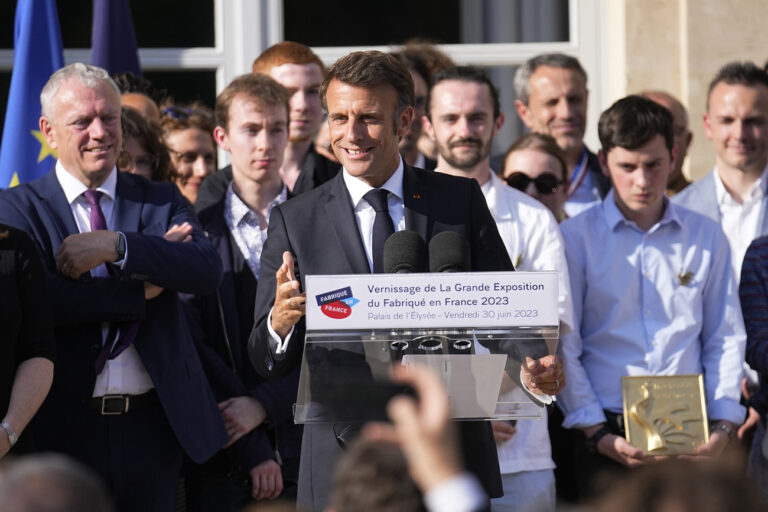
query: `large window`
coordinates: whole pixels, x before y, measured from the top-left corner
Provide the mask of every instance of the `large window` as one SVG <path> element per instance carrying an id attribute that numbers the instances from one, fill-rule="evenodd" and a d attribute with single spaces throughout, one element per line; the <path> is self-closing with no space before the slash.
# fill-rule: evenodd
<path id="1" fill-rule="evenodd" d="M 590 126 L 594 126 L 601 107 L 600 30 L 602 4 L 600 0 L 395 0 L 387 2 L 361 2 L 354 0 L 191 0 L 130 0 L 144 74 L 160 88 L 166 89 L 179 102 L 198 100 L 212 106 L 216 94 L 235 76 L 249 71 L 253 59 L 268 46 L 286 38 L 311 45 L 327 64 L 355 49 L 377 48 L 387 51 L 411 38 L 432 40 L 459 64 L 472 64 L 486 67 L 501 91 L 502 105 L 507 121 L 504 131 L 497 138 L 496 151 L 502 151 L 522 130 L 513 108 L 514 94 L 511 83 L 515 67 L 538 52 L 559 51 L 577 56 L 590 74 Z M 69 2 L 57 0 L 67 62 L 90 61 L 91 1 Z M 4 2 L 0 10 L 0 115 L 4 116 L 13 58 L 12 41 L 15 2 Z"/>

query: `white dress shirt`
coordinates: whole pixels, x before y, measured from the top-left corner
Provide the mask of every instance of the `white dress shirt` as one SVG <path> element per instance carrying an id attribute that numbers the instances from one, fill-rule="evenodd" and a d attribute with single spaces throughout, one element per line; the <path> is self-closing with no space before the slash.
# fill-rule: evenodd
<path id="1" fill-rule="evenodd" d="M 715 169 L 714 178 L 717 203 L 721 216 L 721 226 L 725 234 L 731 249 L 731 260 L 737 284 L 740 280 L 742 263 L 747 250 L 752 241 L 759 236 L 760 223 L 764 214 L 764 202 L 768 186 L 768 167 L 766 167 L 761 176 L 752 186 L 743 204 L 739 204 L 726 190 L 718 171 Z"/>
<path id="2" fill-rule="evenodd" d="M 424 494 L 424 501 L 426 508 L 429 512 L 471 512 L 481 510 L 486 502 L 487 496 L 477 479 L 472 473 L 462 472 L 440 484 Z"/>
<path id="3" fill-rule="evenodd" d="M 375 217 L 375 209 L 362 197 L 374 188 L 363 181 L 350 175 L 347 171 L 343 168 L 343 179 L 352 200 L 358 229 L 364 246 L 370 269 L 373 273 L 372 249 L 373 227 Z M 393 222 L 395 232 L 405 229 L 405 218 L 403 196 L 403 182 L 404 170 L 402 160 L 399 156 L 399 163 L 395 172 L 380 188 L 388 190 L 388 209 Z"/>
<path id="4" fill-rule="evenodd" d="M 261 229 L 258 215 L 252 211 L 248 205 L 244 203 L 234 191 L 231 181 L 225 195 L 224 216 L 226 225 L 254 276 L 258 279 L 260 268 L 260 261 L 264 243 L 267 237 L 268 228 Z M 273 207 L 287 201 L 287 187 L 283 185 L 282 190 L 268 205 L 266 214 L 268 219 Z"/>
<path id="5" fill-rule="evenodd" d="M 622 407 L 621 376 L 703 374 L 709 418 L 742 423 L 745 410 L 739 403 L 741 370 L 746 340 L 739 299 L 730 265 L 730 252 L 721 227 L 708 218 L 671 203 L 665 198 L 665 210 L 661 219 L 646 232 L 620 214 L 612 190 L 602 203 L 561 225 L 569 268 L 576 329 L 559 346 L 569 383 L 559 396 L 559 404 L 565 413 L 564 428 L 581 428 L 605 422 L 604 409 L 620 414 Z"/>
<path id="6" fill-rule="evenodd" d="M 549 209 L 526 194 L 507 185 L 491 171 L 491 177 L 481 188 L 505 246 L 517 271 L 558 271 L 559 292 L 558 297 L 559 316 L 561 321 L 561 337 L 573 328 L 573 310 L 570 295 L 570 285 L 563 243 L 558 224 Z M 539 420 L 521 420 L 517 422 L 517 431 L 509 441 L 497 446 L 501 474 L 550 469 L 556 466 L 551 457 L 551 449 L 548 430 L 546 409 L 543 409 L 543 418 Z M 525 396 L 521 390 L 514 390 L 510 393 L 519 393 L 522 400 Z"/>
<path id="7" fill-rule="evenodd" d="M 108 359 L 101 373 L 97 375 L 92 396 L 102 396 L 108 394 L 128 394 L 135 395 L 144 393 L 153 388 L 154 386 L 133 344 L 113 359 Z M 57 178 L 63 190 L 80 234 L 90 232 L 90 204 L 83 194 L 87 189 L 85 185 L 64 169 L 60 161 L 57 161 L 55 170 Z M 102 195 L 99 203 L 109 229 L 118 230 L 114 225 L 113 214 L 116 194 L 117 172 L 116 167 L 98 189 Z M 95 277 L 109 275 L 106 266 L 101 265 L 91 270 L 91 275 Z M 102 337 L 105 342 L 109 329 L 109 322 L 103 322 L 102 327 Z M 128 259 L 128 251 L 122 263 Z"/>

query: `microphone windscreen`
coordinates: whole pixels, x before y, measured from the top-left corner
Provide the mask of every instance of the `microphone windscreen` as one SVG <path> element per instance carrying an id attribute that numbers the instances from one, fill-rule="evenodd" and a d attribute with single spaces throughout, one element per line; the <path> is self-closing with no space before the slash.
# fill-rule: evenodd
<path id="1" fill-rule="evenodd" d="M 413 273 L 426 271 L 426 244 L 420 235 L 414 231 L 406 230 L 402 230 L 391 235 L 386 241 L 383 250 L 383 264 L 384 272 L 389 273 Z"/>
<path id="2" fill-rule="evenodd" d="M 445 231 L 433 236 L 429 243 L 429 272 L 465 272 L 471 270 L 470 253 L 469 245 L 464 236 L 454 231 Z"/>

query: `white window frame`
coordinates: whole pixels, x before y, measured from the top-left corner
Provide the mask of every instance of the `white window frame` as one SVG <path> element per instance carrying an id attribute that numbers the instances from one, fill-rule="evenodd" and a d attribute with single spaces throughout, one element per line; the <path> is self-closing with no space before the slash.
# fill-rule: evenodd
<path id="1" fill-rule="evenodd" d="M 213 0 L 214 8 L 215 42 L 213 47 L 187 48 L 145 48 L 138 50 L 142 68 L 147 71 L 169 71 L 189 69 L 214 71 L 216 76 L 216 91 L 221 91 L 234 77 L 250 71 L 253 59 L 265 49 L 283 39 L 283 0 Z M 604 0 L 569 0 L 569 41 L 546 43 L 439 44 L 441 49 L 459 64 L 470 64 L 491 67 L 515 66 L 538 54 L 546 52 L 560 52 L 577 57 L 588 73 L 590 95 L 587 142 L 594 146 L 597 140 L 595 124 L 604 106 L 602 101 L 605 82 L 602 78 L 603 54 L 602 49 Z M 312 48 L 327 66 L 352 51 L 372 49 L 391 51 L 393 46 L 360 46 L 356 47 L 318 47 Z M 64 51 L 65 63 L 78 61 L 90 62 L 91 49 L 68 49 Z M 0 70 L 11 70 L 13 63 L 13 50 L 0 50 Z"/>

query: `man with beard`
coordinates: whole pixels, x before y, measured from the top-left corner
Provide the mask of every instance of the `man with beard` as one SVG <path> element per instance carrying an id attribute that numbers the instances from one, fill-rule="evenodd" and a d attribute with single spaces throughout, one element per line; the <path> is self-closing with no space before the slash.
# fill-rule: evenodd
<path id="1" fill-rule="evenodd" d="M 283 41 L 265 50 L 253 63 L 252 72 L 268 75 L 290 92 L 289 129 L 289 140 L 285 152 L 280 174 L 289 191 L 294 195 L 313 189 L 336 175 L 341 168 L 339 164 L 331 161 L 317 153 L 314 147 L 313 140 L 320 128 L 323 118 L 323 114 L 319 90 L 325 74 L 325 69 L 319 57 L 308 47 L 302 44 L 290 41 Z M 203 182 L 195 204 L 195 209 L 198 213 L 223 200 L 227 188 L 232 179 L 231 165 L 227 167 L 209 177 Z"/>
<path id="2" fill-rule="evenodd" d="M 524 193 L 506 185 L 490 168 L 489 159 L 492 141 L 505 120 L 500 110 L 497 90 L 483 71 L 472 67 L 453 67 L 438 73 L 428 96 L 426 130 L 439 150 L 437 172 L 476 179 L 479 184 L 509 255 L 517 270 L 528 271 L 559 270 L 559 311 L 562 331 L 569 331 L 573 324 L 567 269 L 562 240 L 557 223 L 548 209 Z M 493 500 L 492 510 L 555 510 L 555 483 L 546 422 L 519 421 L 515 428 L 507 422 L 494 420 L 493 425 L 503 482 L 504 497 Z M 558 381 L 560 387 L 566 383 L 561 376 Z M 560 371 L 559 360 L 553 371 Z"/>

